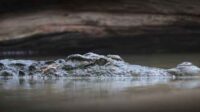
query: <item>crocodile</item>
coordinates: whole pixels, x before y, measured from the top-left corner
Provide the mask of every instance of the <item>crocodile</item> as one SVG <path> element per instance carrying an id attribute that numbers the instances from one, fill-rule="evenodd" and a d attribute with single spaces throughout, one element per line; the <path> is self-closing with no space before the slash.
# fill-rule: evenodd
<path id="1" fill-rule="evenodd" d="M 161 77 L 159 76 L 167 77 L 192 75 L 193 76 L 200 75 L 200 69 L 198 66 L 194 65 L 190 62 L 184 62 L 180 64 L 173 68 L 166 69 L 162 68 L 150 67 L 130 64 L 124 61 L 120 56 L 116 55 L 101 55 L 93 53 L 87 53 L 82 55 L 80 54 L 75 54 L 69 55 L 66 59 L 48 60 L 44 61 L 28 60 L 24 60 L 4 59 L 0 60 L 0 76 L 3 77 L 11 76 L 14 77 L 69 77 L 84 76 L 93 77 L 106 76 L 110 77 L 137 76 L 141 76 L 146 77 L 156 76 Z"/>

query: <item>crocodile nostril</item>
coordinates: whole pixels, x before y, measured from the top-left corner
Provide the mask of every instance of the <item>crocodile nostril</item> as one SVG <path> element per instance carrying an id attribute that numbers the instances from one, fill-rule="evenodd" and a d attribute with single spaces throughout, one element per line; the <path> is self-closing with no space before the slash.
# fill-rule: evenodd
<path id="1" fill-rule="evenodd" d="M 176 65 L 179 66 L 190 66 L 194 65 L 190 62 L 183 62 L 183 63 Z"/>

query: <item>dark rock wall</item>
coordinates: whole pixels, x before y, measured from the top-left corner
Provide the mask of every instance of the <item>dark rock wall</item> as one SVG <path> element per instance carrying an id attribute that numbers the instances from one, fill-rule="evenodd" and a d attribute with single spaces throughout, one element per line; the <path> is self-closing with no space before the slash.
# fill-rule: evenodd
<path id="1" fill-rule="evenodd" d="M 141 13 L 152 13 L 173 14 L 184 14 L 199 15 L 200 11 L 199 7 L 200 3 L 198 0 L 1 0 L 0 6 L 1 12 L 20 11 L 24 12 L 25 11 L 30 10 L 34 10 L 48 8 L 56 8 L 74 11 L 110 11 L 118 13 L 120 12 Z"/>
<path id="2" fill-rule="evenodd" d="M 200 51 L 200 16 L 199 18 L 200 10 L 199 8 L 200 4 L 200 0 L 122 0 L 73 0 L 69 1 L 65 0 L 0 0 L 0 56 L 33 55 L 64 55 L 74 53 L 82 53 L 91 51 L 99 53 L 165 53 L 198 52 Z"/>

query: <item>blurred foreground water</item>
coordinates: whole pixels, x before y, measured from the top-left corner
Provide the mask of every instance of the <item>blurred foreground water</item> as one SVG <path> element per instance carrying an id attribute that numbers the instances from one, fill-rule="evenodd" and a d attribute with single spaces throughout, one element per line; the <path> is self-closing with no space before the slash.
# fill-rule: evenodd
<path id="1" fill-rule="evenodd" d="M 44 79 L 40 78 L 36 79 L 26 78 L 6 78 L 0 77 L 0 112 L 25 112 L 29 111 L 33 112 L 37 111 L 46 112 L 55 112 L 60 111 L 65 112 L 74 111 L 78 111 L 82 112 L 87 111 L 133 111 L 184 111 L 200 112 L 200 77 L 194 77 L 163 78 L 157 77 L 150 78 L 146 77 L 80 77 L 72 78 L 74 77 L 51 79 Z M 199 66 L 200 58 L 199 59 L 200 54 L 167 54 L 163 55 L 140 55 L 122 56 L 126 61 L 131 63 L 149 66 L 160 67 L 168 68 L 173 67 L 177 64 L 184 61 L 189 61 Z"/>

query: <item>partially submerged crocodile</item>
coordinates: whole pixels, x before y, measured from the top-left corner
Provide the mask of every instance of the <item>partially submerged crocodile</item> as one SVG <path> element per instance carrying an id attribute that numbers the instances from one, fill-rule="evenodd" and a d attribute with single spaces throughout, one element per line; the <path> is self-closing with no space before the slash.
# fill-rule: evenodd
<path id="1" fill-rule="evenodd" d="M 74 54 L 69 56 L 65 59 L 52 60 L 46 61 L 24 60 L 16 60 L 8 59 L 0 60 L 0 76 L 4 76 L 25 77 L 29 76 L 33 77 L 37 76 L 42 77 L 60 77 L 65 76 L 69 77 L 78 76 L 149 76 L 162 76 L 166 77 L 170 76 L 195 75 L 200 75 L 200 68 L 196 66 L 189 62 L 184 62 L 178 65 L 174 68 L 168 69 L 156 68 L 152 67 L 148 67 L 137 65 L 132 65 L 128 63 L 125 62 L 120 56 L 116 55 L 109 55 L 105 56 L 92 53 L 88 53 L 83 55 L 78 54 Z"/>

